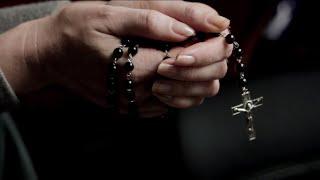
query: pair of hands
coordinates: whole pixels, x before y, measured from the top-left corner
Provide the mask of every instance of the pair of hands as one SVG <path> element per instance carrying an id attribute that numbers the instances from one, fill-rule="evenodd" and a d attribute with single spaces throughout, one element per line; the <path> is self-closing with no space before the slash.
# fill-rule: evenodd
<path id="1" fill-rule="evenodd" d="M 181 42 L 195 35 L 196 31 L 207 32 L 225 32 L 229 26 L 229 20 L 221 16 L 212 8 L 203 4 L 179 1 L 110 1 L 108 2 L 79 2 L 69 4 L 58 10 L 50 16 L 32 22 L 29 28 L 29 36 L 24 48 L 24 54 L 32 54 L 26 58 L 26 64 L 35 69 L 31 72 L 42 77 L 42 85 L 53 84 L 58 84 L 63 86 L 99 105 L 107 107 L 106 97 L 107 91 L 106 79 L 108 75 L 107 68 L 112 61 L 110 57 L 114 49 L 119 46 L 121 37 L 131 36 L 171 42 Z M 163 61 L 164 52 L 151 48 L 139 48 L 139 52 L 134 59 L 135 68 L 133 72 L 135 79 L 135 85 L 136 97 L 140 112 L 143 117 L 157 116 L 167 111 L 166 105 L 178 108 L 187 108 L 201 104 L 204 98 L 216 95 L 219 89 L 219 79 L 224 77 L 227 71 L 227 65 L 226 60 L 232 52 L 232 45 L 228 45 L 221 36 L 204 41 L 173 48 L 169 51 L 170 58 Z M 120 97 L 120 111 L 126 111 L 126 97 Z"/>

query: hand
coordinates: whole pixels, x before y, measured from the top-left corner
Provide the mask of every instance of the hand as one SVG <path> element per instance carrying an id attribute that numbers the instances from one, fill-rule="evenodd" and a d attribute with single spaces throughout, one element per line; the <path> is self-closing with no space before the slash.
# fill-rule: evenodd
<path id="1" fill-rule="evenodd" d="M 227 18 L 219 15 L 218 12 L 209 6 L 201 3 L 193 2 L 189 2 L 178 0 L 173 1 L 151 0 L 137 1 L 127 0 L 114 0 L 106 2 L 110 5 L 117 6 L 121 6 L 140 9 L 144 9 L 155 10 L 178 20 L 190 26 L 197 31 L 204 32 L 221 32 L 229 26 L 230 22 Z"/>
<path id="2" fill-rule="evenodd" d="M 225 41 L 223 37 L 210 38 L 204 42 L 197 43 L 187 48 L 175 49 L 172 50 L 171 54 L 178 54 L 164 61 L 159 66 L 158 73 L 167 79 L 162 79 L 155 82 L 152 89 L 155 96 L 159 98 L 162 102 L 170 106 L 178 108 L 187 108 L 201 104 L 203 102 L 204 98 L 214 96 L 219 92 L 219 79 L 223 78 L 227 72 L 227 64 L 226 59 L 232 54 L 232 45 L 228 45 Z"/>
<path id="3" fill-rule="evenodd" d="M 63 35 L 63 39 L 58 42 L 64 42 L 65 48 L 74 47 L 63 55 L 69 60 L 63 61 L 57 58 L 46 63 L 50 73 L 58 82 L 102 106 L 104 102 L 107 87 L 104 86 L 106 78 L 106 74 L 105 67 L 110 61 L 109 57 L 113 49 L 117 47 L 115 44 L 119 44 L 119 40 L 114 36 L 135 36 L 164 41 L 173 41 L 180 42 L 195 34 L 193 29 L 209 32 L 215 31 L 219 32 L 223 29 L 227 28 L 229 21 L 221 17 L 211 8 L 207 6 L 199 4 L 182 2 L 176 2 L 177 7 L 172 9 L 172 3 L 158 1 L 149 4 L 153 10 L 144 9 L 135 9 L 123 7 L 108 6 L 100 2 L 93 3 L 89 2 L 83 3 L 75 3 L 63 9 L 54 16 L 55 21 L 56 31 Z M 164 53 L 151 49 L 145 49 L 141 48 L 140 52 L 135 58 L 134 62 L 136 67 L 133 72 L 136 82 L 136 90 L 137 100 L 141 113 L 145 115 L 148 114 L 141 112 L 143 109 L 147 112 L 158 107 L 162 110 L 164 106 L 153 99 L 151 95 L 151 90 L 152 82 L 156 74 L 156 70 L 162 59 Z M 121 104 L 122 110 L 126 109 L 126 101 L 122 97 Z M 87 69 L 93 69 L 89 75 L 82 72 Z M 173 18 L 155 10 L 159 10 L 171 15 Z M 196 46 L 204 48 L 207 44 L 197 44 Z M 198 23 L 194 23 L 194 18 L 199 19 Z M 189 23 L 194 27 L 192 28 L 183 22 Z M 186 15 L 185 11 L 194 13 Z M 180 11 L 183 6 L 184 11 Z M 70 67 L 74 68 L 70 72 Z M 150 114 L 155 115 L 152 111 Z M 197 52 L 200 54 L 204 52 Z"/>
<path id="4" fill-rule="evenodd" d="M 172 58 L 165 61 L 161 64 L 158 70 L 159 74 L 166 77 L 155 82 L 152 89 L 154 95 L 167 105 L 178 108 L 186 108 L 198 105 L 202 103 L 205 97 L 215 96 L 219 90 L 219 79 L 223 78 L 227 71 L 227 67 L 226 60 L 230 55 L 232 51 L 232 45 L 227 45 L 222 37 L 209 39 L 204 42 L 197 43 L 189 47 L 176 47 L 169 53 L 173 57 L 179 56 L 179 58 Z M 206 32 L 220 32 L 224 30 L 225 32 L 229 25 L 229 20 L 219 15 L 215 10 L 208 6 L 200 3 L 196 3 L 177 1 L 124 1 L 110 1 L 109 4 L 136 8 L 151 9 L 157 10 L 161 12 L 177 19 L 189 25 L 197 31 Z"/>
<path id="5" fill-rule="evenodd" d="M 4 57 L 1 61 L 1 66 L 14 90 L 22 94 L 27 92 L 26 88 L 33 90 L 39 89 L 49 84 L 59 84 L 102 106 L 107 106 L 108 102 L 105 101 L 107 72 L 106 68 L 110 62 L 110 56 L 112 52 L 119 44 L 119 40 L 116 36 L 136 36 L 165 41 L 174 41 L 179 42 L 186 39 L 194 34 L 194 29 L 182 22 L 188 22 L 192 24 L 190 16 L 180 11 L 182 6 L 187 5 L 185 2 L 173 2 L 178 4 L 173 8 L 166 1 L 158 1 L 161 4 L 149 6 L 155 10 L 143 9 L 136 9 L 125 7 L 106 6 L 104 2 L 89 2 L 73 3 L 59 10 L 51 16 L 30 22 L 28 22 L 1 36 L 0 43 L 7 44 L 0 49 Z M 143 106 L 154 109 L 158 106 L 148 106 L 146 102 L 152 103 L 155 101 L 148 101 L 151 90 L 151 82 L 163 57 L 163 53 L 150 48 L 141 48 L 134 62 L 136 68 L 133 73 L 136 78 L 137 87 L 136 88 L 137 100 L 142 110 Z M 207 28 L 206 32 L 211 31 L 215 28 L 219 28 L 220 24 L 228 24 L 228 20 L 226 23 L 217 23 L 217 25 L 200 25 L 197 29 L 202 29 Z M 204 16 L 194 12 L 197 21 L 201 22 Z M 22 42 L 22 47 L 15 44 L 9 42 Z M 162 11 L 172 15 L 171 17 L 159 12 Z M 208 12 L 209 16 L 219 16 Z M 12 52 L 16 52 L 17 56 L 12 56 Z M 11 68 L 14 62 L 15 68 Z M 158 7 L 159 11 L 155 11 Z"/>
<path id="6" fill-rule="evenodd" d="M 56 12 L 53 16 L 48 19 L 50 27 L 47 29 L 53 38 L 49 42 L 57 42 L 45 51 L 41 51 L 40 58 L 47 69 L 48 75 L 53 82 L 68 88 L 93 102 L 102 106 L 108 106 L 106 99 L 107 90 L 106 83 L 108 73 L 107 68 L 111 61 L 110 57 L 113 50 L 120 45 L 120 40 L 116 37 L 136 36 L 166 41 L 182 41 L 194 34 L 194 30 L 187 25 L 161 13 L 155 11 L 132 9 L 132 8 L 108 6 L 101 2 L 85 2 L 83 3 L 73 3 Z M 151 91 L 152 81 L 156 73 L 157 68 L 165 53 L 149 48 L 140 48 L 138 53 L 134 59 L 135 68 L 133 72 L 135 79 L 135 83 L 136 97 L 140 112 L 144 117 L 162 114 L 166 107 L 152 96 Z M 124 96 L 119 99 L 120 105 L 120 111 L 125 111 L 127 102 Z M 39 46 L 43 47 L 40 41 Z M 47 57 L 51 54 L 51 58 Z"/>

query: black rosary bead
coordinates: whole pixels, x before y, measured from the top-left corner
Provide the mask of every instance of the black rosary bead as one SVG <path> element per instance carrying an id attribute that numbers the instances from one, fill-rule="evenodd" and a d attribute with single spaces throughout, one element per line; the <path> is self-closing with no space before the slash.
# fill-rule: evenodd
<path id="1" fill-rule="evenodd" d="M 158 49 L 164 52 L 169 51 L 171 48 L 169 44 L 167 43 L 162 43 L 159 47 Z"/>
<path id="2" fill-rule="evenodd" d="M 241 59 L 243 55 L 243 50 L 240 48 L 236 48 L 235 50 L 234 48 L 233 54 L 234 52 L 234 56 L 238 59 Z"/>
<path id="3" fill-rule="evenodd" d="M 136 107 L 136 101 L 134 100 L 129 100 L 128 103 L 129 109 L 135 107 Z"/>
<path id="4" fill-rule="evenodd" d="M 115 75 L 111 75 L 108 77 L 108 81 L 116 82 L 117 81 L 117 77 Z"/>
<path id="5" fill-rule="evenodd" d="M 107 89 L 108 95 L 106 98 L 107 102 L 113 107 L 111 108 L 115 108 L 116 104 L 117 96 L 117 80 L 118 82 L 117 75 L 117 60 L 122 57 L 124 53 L 122 48 L 121 46 L 115 49 L 114 50 L 112 56 L 113 60 L 112 64 L 109 65 L 108 70 L 109 75 L 107 78 Z"/>
<path id="6" fill-rule="evenodd" d="M 133 89 L 126 89 L 126 95 L 129 100 L 130 101 L 135 99 L 135 91 L 134 93 Z"/>
<path id="7" fill-rule="evenodd" d="M 205 41 L 207 37 L 207 34 L 203 32 L 198 32 L 196 36 L 197 40 L 201 42 Z"/>
<path id="8" fill-rule="evenodd" d="M 129 61 L 125 63 L 124 67 L 127 72 L 129 72 L 133 70 L 134 68 L 134 66 L 132 62 Z"/>
<path id="9" fill-rule="evenodd" d="M 131 56 L 135 56 L 138 52 L 138 50 L 139 46 L 137 45 L 133 46 L 130 46 L 128 50 L 128 54 L 131 54 Z"/>
<path id="10" fill-rule="evenodd" d="M 128 89 L 133 89 L 133 84 L 134 86 L 133 80 L 128 80 L 127 82 L 126 80 L 125 88 Z"/>
<path id="11" fill-rule="evenodd" d="M 123 55 L 123 49 L 119 47 L 117 48 L 113 51 L 113 55 L 112 55 L 114 59 L 118 59 L 122 57 Z"/>
<path id="12" fill-rule="evenodd" d="M 240 73 L 245 73 L 245 65 L 242 63 L 238 63 L 237 66 L 237 71 Z"/>
<path id="13" fill-rule="evenodd" d="M 239 83 L 239 87 L 242 88 L 246 87 L 247 86 L 247 82 L 246 78 L 240 78 Z"/>
<path id="14" fill-rule="evenodd" d="M 107 82 L 108 88 L 114 88 L 116 85 L 116 81 L 110 80 L 108 81 Z"/>
<path id="15" fill-rule="evenodd" d="M 108 92 L 110 96 L 115 96 L 116 94 L 116 90 L 114 88 L 110 88 L 109 87 Z"/>
<path id="16" fill-rule="evenodd" d="M 114 95 L 116 92 L 117 80 L 115 76 L 110 76 L 109 78 L 108 76 L 107 84 L 108 92 L 110 95 Z"/>
<path id="17" fill-rule="evenodd" d="M 109 67 L 109 73 L 112 74 L 116 74 L 117 70 L 117 66 L 115 64 L 111 64 Z"/>
<path id="18" fill-rule="evenodd" d="M 113 91 L 109 94 L 114 95 L 112 96 L 107 98 L 111 99 L 117 96 L 116 88 L 117 84 L 117 78 L 116 80 L 115 76 L 117 73 L 117 68 L 116 64 L 118 59 L 122 57 L 124 53 L 123 51 L 124 47 L 127 47 L 128 60 L 127 61 L 124 65 L 123 67 L 126 72 L 127 79 L 126 80 L 124 86 L 125 84 L 125 95 L 127 96 L 128 104 L 128 109 L 129 117 L 133 117 L 133 118 L 137 117 L 138 113 L 135 98 L 135 92 L 133 88 L 134 84 L 134 81 L 131 73 L 134 69 L 133 58 L 138 52 L 139 45 L 135 42 L 132 40 L 126 39 L 122 39 L 121 41 L 121 45 L 120 47 L 115 49 L 113 53 L 113 63 L 110 68 L 110 71 L 111 75 L 108 80 L 109 93 L 110 91 Z"/>
<path id="19" fill-rule="evenodd" d="M 233 34 L 229 34 L 225 37 L 226 43 L 231 44 L 233 44 L 235 40 L 235 36 Z"/>
<path id="20" fill-rule="evenodd" d="M 134 100 L 130 100 L 128 103 L 128 113 L 130 118 L 138 118 L 139 116 L 138 107 L 137 109 L 136 101 Z"/>
<path id="21" fill-rule="evenodd" d="M 121 42 L 122 45 L 126 47 L 128 47 L 132 45 L 132 41 L 128 39 L 122 39 Z"/>
<path id="22" fill-rule="evenodd" d="M 133 112 L 137 109 L 137 105 L 135 100 L 129 100 L 128 103 L 128 109 L 130 114 L 130 111 Z"/>

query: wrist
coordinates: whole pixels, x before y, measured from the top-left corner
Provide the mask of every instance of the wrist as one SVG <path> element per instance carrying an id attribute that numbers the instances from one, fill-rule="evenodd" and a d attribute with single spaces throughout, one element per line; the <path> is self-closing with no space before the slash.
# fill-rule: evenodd
<path id="1" fill-rule="evenodd" d="M 2 58 L 0 60 L 0 66 L 6 78 L 15 92 L 18 94 L 26 94 L 37 90 L 51 83 L 47 75 L 46 70 L 44 65 L 46 49 L 49 49 L 50 44 L 49 42 L 51 37 L 49 33 L 47 33 L 49 26 L 48 17 L 39 19 L 31 21 L 24 23 L 9 31 L 1 35 L 0 36 L 0 53 Z"/>

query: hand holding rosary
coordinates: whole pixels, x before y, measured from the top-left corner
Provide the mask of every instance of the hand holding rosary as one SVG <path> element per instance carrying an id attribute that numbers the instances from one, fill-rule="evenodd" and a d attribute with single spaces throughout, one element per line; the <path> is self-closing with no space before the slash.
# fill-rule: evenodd
<path id="1" fill-rule="evenodd" d="M 123 39 L 120 46 L 114 50 L 112 57 L 113 61 L 110 65 L 110 73 L 108 82 L 109 88 L 109 100 L 110 98 L 116 107 L 116 98 L 118 94 L 121 90 L 117 89 L 118 78 L 119 74 L 117 70 L 118 66 L 117 61 L 124 55 L 124 51 L 127 50 L 126 57 L 127 61 L 122 67 L 126 73 L 124 80 L 123 79 L 125 89 L 123 93 L 125 93 L 127 98 L 128 104 L 128 114 L 130 118 L 139 118 L 139 113 L 136 104 L 134 88 L 134 78 L 132 72 L 134 68 L 133 62 L 133 58 L 138 52 L 139 45 L 133 41 L 127 39 Z M 245 71 L 245 66 L 242 61 L 243 51 L 240 47 L 239 43 L 235 41 L 234 35 L 230 34 L 225 34 L 219 33 L 218 36 L 224 37 L 227 44 L 233 44 L 233 49 L 232 56 L 235 60 L 237 64 L 237 70 L 239 81 L 239 86 L 241 90 L 242 104 L 235 106 L 231 108 L 233 115 L 237 115 L 241 113 L 245 113 L 246 120 L 247 124 L 247 130 L 250 142 L 256 139 L 256 133 L 253 124 L 253 114 L 252 110 L 262 105 L 263 96 L 256 99 L 251 99 L 249 90 L 247 87 L 247 81 Z M 161 48 L 165 53 L 164 60 L 169 58 L 168 51 L 169 53 L 170 47 L 167 43 Z"/>

